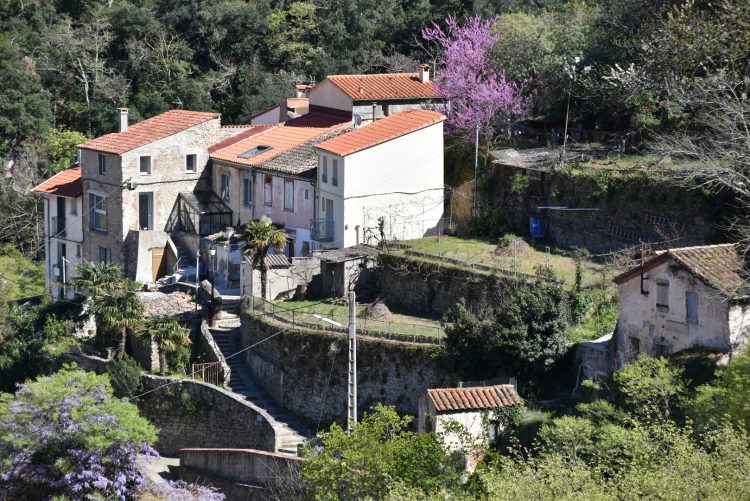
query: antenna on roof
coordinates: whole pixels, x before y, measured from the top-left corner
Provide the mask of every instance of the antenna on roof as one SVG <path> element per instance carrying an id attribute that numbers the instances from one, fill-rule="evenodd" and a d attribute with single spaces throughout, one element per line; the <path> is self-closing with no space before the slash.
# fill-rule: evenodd
<path id="1" fill-rule="evenodd" d="M 172 103 L 176 109 L 182 109 L 183 105 L 183 102 L 181 101 L 179 97 L 174 101 Z"/>

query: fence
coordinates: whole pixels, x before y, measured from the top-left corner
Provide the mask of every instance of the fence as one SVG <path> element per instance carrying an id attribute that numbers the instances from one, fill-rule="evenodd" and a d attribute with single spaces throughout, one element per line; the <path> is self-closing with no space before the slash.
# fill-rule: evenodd
<path id="1" fill-rule="evenodd" d="M 213 362 L 209 363 L 195 363 L 191 364 L 191 377 L 194 381 L 197 379 L 216 386 L 220 386 L 223 382 L 223 373 L 221 365 L 219 362 Z"/>
<path id="2" fill-rule="evenodd" d="M 254 316 L 264 315 L 284 324 L 291 325 L 292 329 L 301 328 L 339 332 L 343 334 L 348 333 L 348 314 L 312 311 L 314 307 L 297 309 L 284 307 L 257 297 L 253 297 L 251 311 Z M 439 345 L 444 343 L 445 333 L 443 328 L 438 326 L 413 323 L 404 323 L 387 320 L 381 320 L 357 316 L 357 335 L 404 342 Z"/>

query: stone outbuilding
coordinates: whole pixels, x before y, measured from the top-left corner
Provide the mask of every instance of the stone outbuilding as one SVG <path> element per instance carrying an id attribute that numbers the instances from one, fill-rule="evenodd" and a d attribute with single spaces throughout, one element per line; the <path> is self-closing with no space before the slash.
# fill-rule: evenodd
<path id="1" fill-rule="evenodd" d="M 497 384 L 499 385 L 455 388 L 431 388 L 419 398 L 418 432 L 442 433 L 444 445 L 448 450 L 460 450 L 465 446 L 463 438 L 450 429 L 450 423 L 456 423 L 462 426 L 474 443 L 494 440 L 504 427 L 493 415 L 493 411 L 500 408 L 522 405 L 523 401 L 512 384 Z M 466 460 L 466 469 L 472 472 L 481 458 L 466 450 L 467 455 Z"/>
<path id="2" fill-rule="evenodd" d="M 657 252 L 656 256 L 613 279 L 620 287 L 620 307 L 618 323 L 611 347 L 615 356 L 614 365 L 619 367 L 629 362 L 641 352 L 652 356 L 664 356 L 692 348 L 725 353 L 730 356 L 745 348 L 750 330 L 750 303 L 743 259 L 739 254 L 735 243 L 669 249 Z"/>
<path id="3" fill-rule="evenodd" d="M 349 291 L 354 291 L 361 296 L 366 296 L 372 284 L 373 270 L 378 253 L 377 248 L 364 244 L 359 244 L 347 248 L 325 251 L 316 255 L 320 260 L 321 288 L 320 293 L 326 297 L 345 297 Z"/>

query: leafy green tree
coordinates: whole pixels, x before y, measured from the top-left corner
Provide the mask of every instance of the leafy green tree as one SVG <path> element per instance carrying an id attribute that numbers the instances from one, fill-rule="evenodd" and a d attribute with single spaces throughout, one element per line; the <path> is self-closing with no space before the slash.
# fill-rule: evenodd
<path id="1" fill-rule="evenodd" d="M 69 167 L 77 161 L 77 146 L 87 140 L 87 135 L 62 126 L 49 129 L 45 140 L 44 147 L 49 160 L 47 176 L 50 176 Z"/>
<path id="2" fill-rule="evenodd" d="M 117 342 L 117 352 L 120 356 L 125 354 L 128 330 L 135 331 L 142 322 L 143 305 L 136 294 L 130 288 L 130 282 L 124 281 L 121 288 L 101 294 L 95 302 L 95 307 L 103 326 L 107 331 L 116 332 Z"/>
<path id="3" fill-rule="evenodd" d="M 167 367 L 167 355 L 175 353 L 183 346 L 189 346 L 191 343 L 187 329 L 182 327 L 174 317 L 155 316 L 147 319 L 137 334 L 148 341 L 153 340 L 156 344 L 158 349 L 160 369 L 160 373 L 162 376 L 166 375 Z"/>
<path id="4" fill-rule="evenodd" d="M 318 39 L 320 32 L 316 15 L 316 6 L 309 3 L 296 1 L 289 4 L 284 9 L 275 11 L 268 16 L 269 36 L 269 48 L 271 56 L 278 67 L 302 74 L 308 74 L 312 62 L 321 52 L 318 45 Z"/>
<path id="5" fill-rule="evenodd" d="M 113 313 L 116 317 L 120 315 L 116 301 L 121 299 L 128 307 L 132 306 L 132 299 L 119 297 L 128 286 L 122 275 L 122 269 L 117 265 L 110 263 L 96 263 L 85 261 L 77 264 L 77 272 L 71 282 L 77 293 L 85 296 L 84 307 L 84 312 L 93 316 L 96 322 L 97 336 L 101 338 L 106 324 L 110 329 L 122 329 L 115 317 L 110 320 L 104 318 L 105 313 Z M 129 322 L 129 319 L 122 321 Z"/>
<path id="6" fill-rule="evenodd" d="M 253 268 L 259 268 L 261 276 L 261 295 L 265 300 L 267 297 L 267 275 L 268 269 L 267 257 L 271 248 L 275 248 L 278 251 L 283 251 L 287 242 L 287 234 L 283 229 L 275 227 L 270 218 L 264 216 L 259 220 L 250 222 L 246 224 L 245 231 L 242 237 L 246 244 L 244 248 L 244 252 L 252 257 Z"/>
<path id="7" fill-rule="evenodd" d="M 653 358 L 641 353 L 635 361 L 627 365 L 615 373 L 613 377 L 614 386 L 613 391 L 616 399 L 625 410 L 638 419 L 651 420 L 662 422 L 675 415 L 679 409 L 685 395 L 685 387 L 682 377 L 682 369 L 671 364 L 667 359 L 661 357 Z"/>
<path id="8" fill-rule="evenodd" d="M 728 420 L 736 426 L 750 429 L 750 355 L 747 351 L 736 356 L 720 371 L 716 380 L 711 383 L 698 388 L 695 399 L 689 404 L 689 413 L 699 427 L 708 428 L 718 426 L 723 420 Z"/>
<path id="9" fill-rule="evenodd" d="M 108 374 L 114 395 L 119 398 L 130 397 L 136 395 L 141 391 L 142 387 L 141 375 L 143 371 L 141 367 L 136 360 L 127 355 L 118 355 L 108 368 Z"/>
<path id="10" fill-rule="evenodd" d="M 320 445 L 310 444 L 305 450 L 306 460 L 302 468 L 302 480 L 311 497 L 320 500 L 383 499 L 391 489 L 400 483 L 411 486 L 427 497 L 443 488 L 458 485 L 459 477 L 455 461 L 443 448 L 436 435 L 429 433 L 415 433 L 408 430 L 411 418 L 399 416 L 393 408 L 378 405 L 354 426 L 350 435 L 335 422 L 328 432 L 322 434 Z"/>

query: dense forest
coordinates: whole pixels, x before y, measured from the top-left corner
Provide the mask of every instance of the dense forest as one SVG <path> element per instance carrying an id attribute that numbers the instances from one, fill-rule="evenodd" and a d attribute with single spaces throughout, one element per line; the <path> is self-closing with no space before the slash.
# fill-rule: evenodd
<path id="1" fill-rule="evenodd" d="M 461 2 L 456 0 L 321 0 L 290 2 L 275 0 L 147 0 L 69 1 L 9 0 L 0 7 L 0 78 L 0 151 L 6 176 L 0 188 L 0 242 L 13 243 L 31 258 L 41 258 L 40 204 L 27 193 L 36 182 L 74 161 L 75 145 L 83 139 L 114 130 L 115 108 L 126 105 L 135 121 L 175 107 L 221 111 L 224 123 L 242 123 L 259 110 L 291 94 L 293 82 L 314 82 L 331 73 L 414 71 L 419 63 L 437 61 L 435 44 L 423 38 L 423 28 L 455 16 L 460 24 L 471 15 L 492 20 L 497 39 L 491 54 L 492 68 L 486 69 L 523 84 L 531 103 L 525 116 L 515 117 L 533 127 L 558 128 L 564 121 L 569 101 L 570 122 L 586 129 L 630 133 L 633 145 L 657 132 L 683 127 L 695 113 L 674 95 L 705 78 L 719 75 L 742 87 L 748 71 L 749 31 L 748 1 L 722 2 L 659 0 L 481 0 Z"/>

